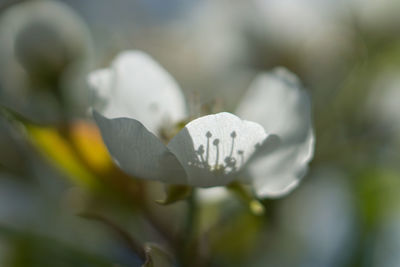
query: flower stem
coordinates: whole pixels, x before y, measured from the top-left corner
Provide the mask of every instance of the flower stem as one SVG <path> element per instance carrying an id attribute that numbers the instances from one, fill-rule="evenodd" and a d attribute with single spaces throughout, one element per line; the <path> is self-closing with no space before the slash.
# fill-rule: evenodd
<path id="1" fill-rule="evenodd" d="M 197 190 L 193 189 L 192 194 L 187 198 L 188 208 L 185 225 L 185 235 L 187 238 L 187 240 L 192 238 L 194 234 L 195 229 L 195 225 L 198 206 L 197 208 L 196 191 Z"/>
<path id="2" fill-rule="evenodd" d="M 180 259 L 182 266 L 200 266 L 200 258 L 199 260 L 200 255 L 198 249 L 199 249 L 198 245 L 198 239 L 196 236 L 197 225 L 198 219 L 198 209 L 199 209 L 197 200 L 196 195 L 196 190 L 193 188 L 192 194 L 187 198 L 187 214 L 182 237 L 182 244 L 180 254 Z"/>

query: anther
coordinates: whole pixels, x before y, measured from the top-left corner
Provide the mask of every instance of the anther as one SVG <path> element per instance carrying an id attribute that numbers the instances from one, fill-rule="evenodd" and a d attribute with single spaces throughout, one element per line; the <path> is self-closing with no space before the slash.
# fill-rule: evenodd
<path id="1" fill-rule="evenodd" d="M 231 148 L 230 152 L 229 157 L 232 157 L 234 148 L 234 141 L 237 135 L 235 131 L 233 131 L 230 135 L 232 139 Z"/>

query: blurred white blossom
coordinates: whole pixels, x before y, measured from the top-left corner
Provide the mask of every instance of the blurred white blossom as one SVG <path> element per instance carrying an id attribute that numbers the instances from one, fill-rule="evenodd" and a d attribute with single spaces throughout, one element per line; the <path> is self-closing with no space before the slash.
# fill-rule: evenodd
<path id="1" fill-rule="evenodd" d="M 175 135 L 177 124 L 188 118 L 184 98 L 176 82 L 163 68 L 144 53 L 136 51 L 128 51 L 120 54 L 113 62 L 111 68 L 94 71 L 89 76 L 89 82 L 97 97 L 94 116 L 111 155 L 117 164 L 125 171 L 133 176 L 176 184 L 183 184 L 202 187 L 223 186 L 235 181 L 252 184 L 258 197 L 279 196 L 286 193 L 296 186 L 307 170 L 307 165 L 313 156 L 314 138 L 311 121 L 310 102 L 307 94 L 301 87 L 296 77 L 283 69 L 277 69 L 271 73 L 261 74 L 250 87 L 236 112 L 239 116 L 256 122 L 243 120 L 235 115 L 226 112 L 200 117 L 190 122 Z M 165 146 L 161 141 L 166 135 L 169 142 Z"/>
<path id="2" fill-rule="evenodd" d="M 90 53 L 90 34 L 84 23 L 74 11 L 62 3 L 55 1 L 39 0 L 41 1 L 29 1 L 14 5 L 5 10 L 0 19 L 0 88 L 1 104 L 36 122 L 47 123 L 54 122 L 60 119 L 67 106 L 71 106 L 69 110 L 72 114 L 77 110 L 83 110 L 86 104 L 85 97 L 85 84 L 82 74 L 86 72 L 87 66 L 87 60 Z"/>

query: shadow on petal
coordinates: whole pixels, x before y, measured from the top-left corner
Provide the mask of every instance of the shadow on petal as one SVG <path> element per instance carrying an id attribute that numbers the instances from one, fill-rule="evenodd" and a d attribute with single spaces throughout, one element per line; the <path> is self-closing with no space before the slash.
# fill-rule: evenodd
<path id="1" fill-rule="evenodd" d="M 126 118 L 109 119 L 94 111 L 93 115 L 99 127 L 104 141 L 113 159 L 119 166 L 123 170 L 129 174 L 139 178 L 162 181 L 167 183 L 178 184 L 187 184 L 185 169 L 184 170 L 175 156 L 157 137 L 150 132 L 137 120 Z"/>

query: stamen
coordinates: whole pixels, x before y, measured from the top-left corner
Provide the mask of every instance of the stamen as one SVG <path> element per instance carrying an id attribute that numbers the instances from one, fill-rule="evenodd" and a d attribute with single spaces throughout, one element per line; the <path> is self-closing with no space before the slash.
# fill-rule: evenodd
<path id="1" fill-rule="evenodd" d="M 215 139 L 213 142 L 213 145 L 216 146 L 216 158 L 215 167 L 213 167 L 217 170 L 218 169 L 219 155 L 219 139 Z"/>
<path id="2" fill-rule="evenodd" d="M 226 168 L 230 168 L 229 172 L 230 171 L 235 171 L 236 169 L 236 159 L 232 157 L 227 157 L 225 158 Z"/>
<path id="3" fill-rule="evenodd" d="M 211 132 L 209 130 L 206 134 L 207 140 L 206 155 L 206 162 L 208 166 L 209 157 L 209 153 L 210 139 L 212 136 Z"/>
<path id="4" fill-rule="evenodd" d="M 232 139 L 231 148 L 230 152 L 229 157 L 232 157 L 234 148 L 234 142 L 237 135 L 235 131 L 233 131 L 230 136 L 231 136 Z"/>
<path id="5" fill-rule="evenodd" d="M 202 163 L 204 167 L 206 167 L 206 163 L 203 156 L 204 152 L 204 146 L 202 145 L 201 144 L 196 152 L 197 152 L 197 153 L 200 157 L 200 163 Z"/>

